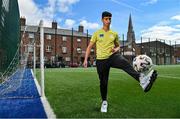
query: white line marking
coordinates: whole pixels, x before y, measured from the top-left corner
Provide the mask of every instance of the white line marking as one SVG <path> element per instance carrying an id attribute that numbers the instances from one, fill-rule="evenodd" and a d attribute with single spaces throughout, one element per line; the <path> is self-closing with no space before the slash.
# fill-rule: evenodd
<path id="1" fill-rule="evenodd" d="M 45 97 L 40 97 L 42 103 L 45 110 L 46 114 L 48 118 L 52 118 L 55 119 L 56 117 L 56 116 L 48 101 L 46 97 L 44 96 Z M 35 79 L 36 75 L 35 77 L 31 68 L 31 72 L 33 76 L 35 83 L 39 94 L 40 96 L 40 86 L 36 78 Z"/>
<path id="2" fill-rule="evenodd" d="M 159 75 L 158 77 L 168 78 L 179 79 L 180 79 L 180 77 L 176 77 L 168 75 Z"/>

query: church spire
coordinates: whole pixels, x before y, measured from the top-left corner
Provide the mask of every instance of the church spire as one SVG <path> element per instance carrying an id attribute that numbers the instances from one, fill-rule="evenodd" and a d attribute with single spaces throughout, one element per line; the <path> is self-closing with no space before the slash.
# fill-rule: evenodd
<path id="1" fill-rule="evenodd" d="M 130 13 L 129 18 L 128 30 L 133 31 L 133 27 L 132 22 L 131 15 Z"/>
<path id="2" fill-rule="evenodd" d="M 131 15 L 130 13 L 129 18 L 128 30 L 127 35 L 127 42 L 135 42 L 135 34 L 133 28 Z"/>

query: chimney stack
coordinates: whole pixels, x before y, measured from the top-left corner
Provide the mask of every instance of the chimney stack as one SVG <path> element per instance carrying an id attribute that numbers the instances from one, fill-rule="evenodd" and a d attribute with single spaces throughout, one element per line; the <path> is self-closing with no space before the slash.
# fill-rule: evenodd
<path id="1" fill-rule="evenodd" d="M 52 27 L 53 29 L 57 29 L 57 22 L 55 21 L 52 22 Z"/>
<path id="2" fill-rule="evenodd" d="M 83 34 L 84 31 L 84 27 L 81 25 L 79 25 L 78 32 L 82 32 Z"/>
<path id="3" fill-rule="evenodd" d="M 25 17 L 21 17 L 20 20 L 20 24 L 21 26 L 25 26 L 26 24 L 26 18 Z"/>

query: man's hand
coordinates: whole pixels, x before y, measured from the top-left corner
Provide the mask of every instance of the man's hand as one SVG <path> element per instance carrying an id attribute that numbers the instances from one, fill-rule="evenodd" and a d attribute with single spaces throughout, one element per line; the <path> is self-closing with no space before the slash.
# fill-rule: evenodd
<path id="1" fill-rule="evenodd" d="M 90 42 L 86 50 L 85 57 L 83 64 L 83 65 L 86 69 L 87 67 L 88 62 L 87 62 L 90 52 L 90 51 L 94 44 L 94 42 Z"/>
<path id="2" fill-rule="evenodd" d="M 112 53 L 114 53 L 118 52 L 120 48 L 119 47 L 115 47 L 117 48 L 113 48 L 112 51 L 111 49 Z"/>
<path id="3" fill-rule="evenodd" d="M 83 68 L 87 68 L 87 60 L 84 60 L 83 66 L 85 67 Z"/>

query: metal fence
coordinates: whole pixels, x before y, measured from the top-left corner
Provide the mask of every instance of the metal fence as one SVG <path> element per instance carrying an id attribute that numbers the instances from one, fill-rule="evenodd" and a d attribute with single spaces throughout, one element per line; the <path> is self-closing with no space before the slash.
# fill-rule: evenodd
<path id="1" fill-rule="evenodd" d="M 173 42 L 170 40 L 149 38 L 145 38 L 141 37 L 140 42 L 138 43 L 131 41 L 133 42 L 127 43 L 124 39 L 124 37 L 122 37 L 121 46 L 121 54 L 127 58 L 131 63 L 133 59 L 136 55 L 143 54 L 145 54 L 151 57 L 154 64 L 159 65 L 163 65 L 176 64 L 178 63 L 177 60 L 179 57 L 176 53 L 178 49 L 177 50 L 177 45 L 175 41 Z M 128 50 L 130 53 L 128 56 L 126 53 Z"/>

